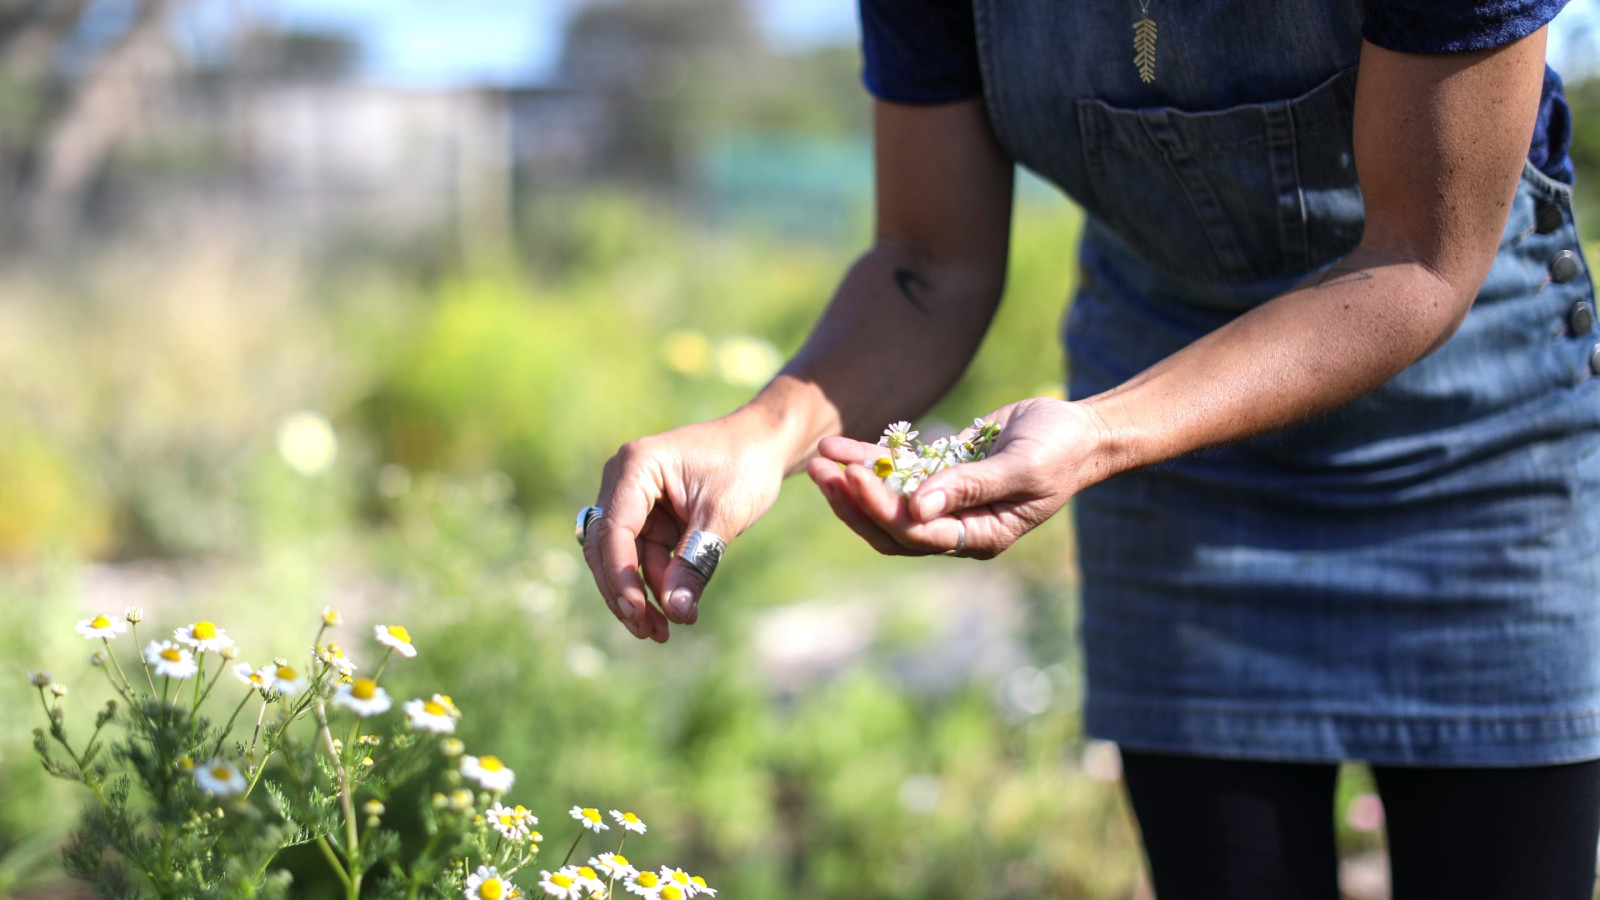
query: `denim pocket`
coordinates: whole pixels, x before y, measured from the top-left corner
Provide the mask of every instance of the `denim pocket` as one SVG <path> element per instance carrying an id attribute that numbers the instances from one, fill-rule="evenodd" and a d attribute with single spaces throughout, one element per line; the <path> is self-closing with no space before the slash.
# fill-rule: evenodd
<path id="1" fill-rule="evenodd" d="M 1334 75 L 1309 92 L 1287 101 L 1242 105 L 1214 111 L 1190 112 L 1162 107 L 1124 110 L 1090 98 L 1076 103 L 1085 163 L 1091 187 L 1088 208 L 1136 252 L 1170 275 L 1192 282 L 1239 283 L 1303 273 L 1352 251 L 1361 238 L 1363 214 L 1351 143 L 1355 69 Z"/>

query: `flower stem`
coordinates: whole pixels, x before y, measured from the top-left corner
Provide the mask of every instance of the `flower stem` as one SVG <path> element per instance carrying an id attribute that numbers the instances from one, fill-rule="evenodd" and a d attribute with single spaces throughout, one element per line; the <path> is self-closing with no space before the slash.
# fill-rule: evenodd
<path id="1" fill-rule="evenodd" d="M 373 676 L 373 682 L 380 680 L 394 651 L 394 647 L 388 647 L 381 661 L 379 666 Z"/>
<path id="2" fill-rule="evenodd" d="M 251 697 L 256 693 L 254 689 L 250 689 L 242 699 L 220 732 L 212 756 L 219 755 L 224 741 L 231 730 L 238 716 Z M 265 705 L 263 702 L 263 710 Z"/>
<path id="3" fill-rule="evenodd" d="M 152 698 L 155 696 L 156 692 L 149 664 L 141 652 L 140 657 L 141 665 L 144 670 L 150 689 Z M 132 622 L 131 627 L 131 633 L 136 649 L 138 645 L 137 624 Z"/>
<path id="4" fill-rule="evenodd" d="M 579 843 L 585 834 L 585 830 L 581 826 L 573 843 L 567 852 L 562 864 L 562 868 L 566 866 L 570 860 Z"/>
<path id="5" fill-rule="evenodd" d="M 102 642 L 105 648 L 106 652 L 118 675 L 122 680 L 125 689 L 124 698 L 127 699 L 127 694 L 132 692 L 132 687 L 115 654 L 111 649 L 109 643 L 109 639 L 102 637 Z"/>
<path id="6" fill-rule="evenodd" d="M 360 846 L 351 786 L 347 768 L 336 750 L 328 723 L 325 702 L 319 698 L 315 705 L 315 715 L 327 749 L 334 763 L 340 782 L 340 798 L 346 826 L 346 850 L 349 861 L 349 878 L 347 882 L 347 900 L 359 900 L 361 879 Z"/>

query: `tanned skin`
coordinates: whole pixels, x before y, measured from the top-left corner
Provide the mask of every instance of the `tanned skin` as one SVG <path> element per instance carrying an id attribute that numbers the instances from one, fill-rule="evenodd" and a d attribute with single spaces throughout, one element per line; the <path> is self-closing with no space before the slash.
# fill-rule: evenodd
<path id="1" fill-rule="evenodd" d="M 964 556 L 992 557 L 1053 514 L 1078 490 L 1116 474 L 1281 428 L 1333 409 L 1377 387 L 1447 340 L 1463 320 L 1493 260 L 1530 143 L 1543 77 L 1545 31 L 1494 50 L 1436 56 L 1403 55 L 1364 43 L 1355 106 L 1355 159 L 1367 209 L 1363 243 L 1340 265 L 1230 322 L 1115 389 L 1076 403 L 1033 397 L 990 414 L 1006 427 L 990 459 L 934 475 L 909 503 L 890 493 L 862 463 L 875 455 L 869 440 L 889 421 L 915 417 L 945 392 L 969 362 L 996 309 L 1004 282 L 1013 166 L 997 145 L 979 100 L 927 108 L 876 103 L 877 225 L 874 245 L 852 266 L 803 349 L 750 403 L 726 417 L 628 443 L 606 466 L 598 502 L 606 508 L 584 551 L 606 603 L 635 635 L 665 641 L 671 622 L 694 623 L 705 581 L 670 555 L 689 529 L 705 529 L 732 540 L 771 506 L 784 475 L 805 467 L 841 520 L 883 553 L 917 555 L 952 550 L 965 523 Z"/>

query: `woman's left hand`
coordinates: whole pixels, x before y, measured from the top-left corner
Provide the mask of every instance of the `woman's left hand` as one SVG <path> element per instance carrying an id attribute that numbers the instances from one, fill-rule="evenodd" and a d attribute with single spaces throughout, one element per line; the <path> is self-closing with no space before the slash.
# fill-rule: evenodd
<path id="1" fill-rule="evenodd" d="M 821 456 L 810 461 L 808 471 L 837 516 L 882 554 L 893 555 L 929 555 L 955 551 L 960 543 L 960 557 L 992 558 L 1058 511 L 1075 492 L 1105 475 L 1096 473 L 1105 464 L 1097 458 L 1105 430 L 1095 412 L 1083 405 L 1047 398 L 1031 398 L 1004 407 L 985 417 L 1003 428 L 988 458 L 947 469 L 929 478 L 908 498 L 895 494 L 871 470 L 872 461 L 886 454 L 882 447 L 841 437 L 826 438 L 818 445 Z"/>

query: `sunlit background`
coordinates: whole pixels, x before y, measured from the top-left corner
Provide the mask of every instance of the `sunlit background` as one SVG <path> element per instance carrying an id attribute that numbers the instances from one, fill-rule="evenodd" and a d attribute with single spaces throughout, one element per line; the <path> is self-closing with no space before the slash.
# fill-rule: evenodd
<path id="1" fill-rule="evenodd" d="M 839 0 L 0 0 L 0 761 L 0 897 L 87 897 L 59 874 L 54 852 L 82 796 L 44 777 L 27 743 L 38 716 L 23 673 L 41 665 L 84 688 L 79 712 L 98 703 L 74 619 L 140 604 L 160 630 L 206 617 L 226 626 L 250 659 L 302 652 L 326 604 L 345 614 L 345 646 L 360 659 L 373 621 L 407 623 L 422 654 L 389 676 L 408 695 L 446 690 L 464 711 L 462 734 L 518 771 L 518 799 L 552 822 L 571 804 L 635 809 L 653 825 L 638 852 L 682 861 L 733 897 L 1141 897 L 1139 848 L 1119 792 L 1115 750 L 1081 738 L 1071 535 L 1063 516 L 994 562 L 882 560 L 849 536 L 803 479 L 728 554 L 696 626 L 661 646 L 636 642 L 605 613 L 570 535 L 573 512 L 593 499 L 601 463 L 623 440 L 733 409 L 795 349 L 869 230 L 870 169 L 854 3 Z M 1022 181 L 1006 306 L 970 373 L 922 426 L 930 433 L 1021 397 L 1060 390 L 1055 325 L 1071 289 L 1078 214 L 1037 181 Z M 1558 20 L 1551 52 L 1574 100 L 1580 207 L 1591 238 L 1600 219 L 1600 0 L 1576 0 Z M 1347 896 L 1384 898 L 1380 816 L 1360 768 L 1342 781 L 1339 814 Z M 314 866 L 289 858 L 304 897 L 329 895 Z"/>

